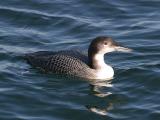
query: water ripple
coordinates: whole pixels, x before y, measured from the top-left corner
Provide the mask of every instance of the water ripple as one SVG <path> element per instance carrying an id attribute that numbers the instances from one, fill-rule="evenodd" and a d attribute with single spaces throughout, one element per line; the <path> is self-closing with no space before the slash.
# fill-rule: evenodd
<path id="1" fill-rule="evenodd" d="M 123 120 L 145 119 L 146 120 L 156 120 L 160 119 L 160 107 L 159 103 L 160 87 L 160 74 L 160 64 L 159 60 L 160 56 L 159 26 L 160 12 L 158 0 L 136 0 L 132 1 L 114 0 L 80 0 L 76 1 L 72 0 L 53 0 L 27 0 L 7 0 L 1 1 L 0 10 L 0 85 L 0 91 L 1 95 L 0 100 L 0 119 L 6 120 L 10 119 L 39 120 L 51 120 L 55 119 L 62 120 L 81 120 L 82 118 L 96 120 L 102 119 Z M 96 81 L 89 82 L 76 78 L 68 78 L 65 76 L 50 75 L 42 73 L 32 68 L 24 61 L 22 57 L 24 53 L 42 50 L 54 50 L 79 48 L 87 51 L 88 45 L 92 39 L 99 35 L 107 35 L 112 36 L 115 40 L 128 47 L 129 47 L 135 50 L 131 53 L 127 54 L 118 53 L 106 54 L 105 61 L 113 66 L 115 70 L 115 77 L 111 81 L 105 82 Z"/>

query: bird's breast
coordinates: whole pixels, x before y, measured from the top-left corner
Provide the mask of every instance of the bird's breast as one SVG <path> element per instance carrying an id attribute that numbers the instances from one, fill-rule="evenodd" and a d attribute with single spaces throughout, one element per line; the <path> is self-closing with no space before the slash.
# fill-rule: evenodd
<path id="1" fill-rule="evenodd" d="M 108 79 L 113 78 L 114 74 L 114 71 L 112 67 L 108 65 L 105 65 L 104 67 L 98 70 L 97 71 L 97 79 Z"/>

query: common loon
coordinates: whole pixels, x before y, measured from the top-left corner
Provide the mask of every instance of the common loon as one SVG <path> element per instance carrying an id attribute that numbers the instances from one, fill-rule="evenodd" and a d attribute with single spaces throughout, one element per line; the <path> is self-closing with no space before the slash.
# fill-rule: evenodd
<path id="1" fill-rule="evenodd" d="M 59 74 L 63 74 L 80 77 L 88 79 L 109 79 L 113 77 L 114 76 L 114 72 L 113 68 L 109 65 L 105 63 L 104 59 L 104 55 L 107 53 L 115 51 L 129 52 L 132 49 L 126 48 L 121 46 L 110 37 L 105 36 L 101 36 L 94 39 L 93 39 L 88 49 L 88 56 L 87 56 L 83 54 L 78 51 L 74 51 L 70 50 L 66 51 L 60 51 L 56 52 L 48 51 L 41 51 L 33 53 L 29 53 L 25 55 L 25 57 L 29 64 L 31 64 L 33 67 L 38 68 L 46 72 L 56 73 Z"/>

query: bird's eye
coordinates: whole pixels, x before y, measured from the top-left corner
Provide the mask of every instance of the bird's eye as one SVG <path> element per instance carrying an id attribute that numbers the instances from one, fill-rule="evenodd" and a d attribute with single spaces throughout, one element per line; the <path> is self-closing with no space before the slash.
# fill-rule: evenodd
<path id="1" fill-rule="evenodd" d="M 104 45 L 107 45 L 109 43 L 105 42 L 104 41 Z"/>

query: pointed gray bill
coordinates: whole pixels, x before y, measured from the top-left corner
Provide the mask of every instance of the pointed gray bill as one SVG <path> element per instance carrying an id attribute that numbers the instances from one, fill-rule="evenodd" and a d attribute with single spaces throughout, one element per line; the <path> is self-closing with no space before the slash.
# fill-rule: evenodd
<path id="1" fill-rule="evenodd" d="M 115 47 L 116 51 L 125 52 L 132 52 L 133 50 L 129 48 L 118 46 Z"/>

